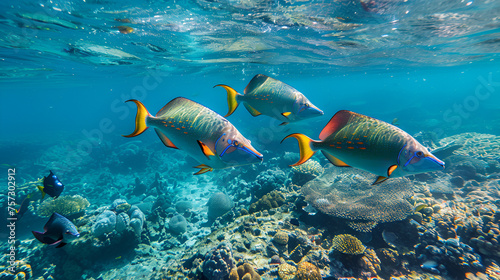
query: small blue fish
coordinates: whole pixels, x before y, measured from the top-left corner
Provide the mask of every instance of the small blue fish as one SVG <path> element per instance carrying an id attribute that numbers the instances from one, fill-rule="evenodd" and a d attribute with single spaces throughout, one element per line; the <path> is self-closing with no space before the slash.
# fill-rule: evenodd
<path id="1" fill-rule="evenodd" d="M 43 186 L 38 186 L 38 189 L 41 191 L 42 195 L 42 199 L 44 199 L 45 195 L 46 194 L 47 194 L 55 199 L 56 198 L 60 196 L 64 189 L 64 186 L 55 174 L 51 171 L 50 170 L 50 174 L 46 177 L 44 175 L 43 182 Z"/>
<path id="2" fill-rule="evenodd" d="M 45 244 L 56 246 L 57 249 L 64 246 L 71 241 L 79 237 L 80 235 L 75 225 L 69 220 L 63 216 L 54 212 L 44 227 L 44 232 L 32 231 L 32 232 L 36 239 Z"/>

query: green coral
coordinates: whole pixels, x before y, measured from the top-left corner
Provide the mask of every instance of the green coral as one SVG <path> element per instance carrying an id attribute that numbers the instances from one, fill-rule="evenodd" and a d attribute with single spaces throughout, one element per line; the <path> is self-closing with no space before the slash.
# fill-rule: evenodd
<path id="1" fill-rule="evenodd" d="M 264 196 L 254 203 L 251 204 L 249 210 L 250 213 L 253 213 L 261 211 L 279 207 L 285 203 L 285 199 L 282 193 L 278 191 L 272 191 Z"/>
<path id="2" fill-rule="evenodd" d="M 66 196 L 61 196 L 56 199 L 51 199 L 43 201 L 38 207 L 36 211 L 39 216 L 44 217 L 49 217 L 55 212 L 56 212 L 64 216 L 68 216 L 76 214 L 81 212 L 85 210 L 90 204 L 88 200 L 79 195 L 75 195 L 71 196 L 65 195 Z"/>
<path id="3" fill-rule="evenodd" d="M 357 238 L 349 234 L 341 234 L 336 236 L 335 236 L 332 241 L 333 246 L 331 247 L 335 250 L 345 254 L 352 255 L 356 255 L 363 254 L 366 248 L 364 246 L 361 241 Z"/>

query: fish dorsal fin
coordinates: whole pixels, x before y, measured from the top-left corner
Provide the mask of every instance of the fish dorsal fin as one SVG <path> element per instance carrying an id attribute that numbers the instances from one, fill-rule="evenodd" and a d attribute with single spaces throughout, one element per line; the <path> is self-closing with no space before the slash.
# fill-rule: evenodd
<path id="1" fill-rule="evenodd" d="M 281 113 L 281 115 L 288 119 L 288 116 L 292 113 L 290 112 L 283 112 L 285 113 Z"/>
<path id="2" fill-rule="evenodd" d="M 180 104 L 183 104 L 183 106 L 187 106 L 185 105 L 186 103 L 189 107 L 190 104 L 195 104 L 199 105 L 199 103 L 193 101 L 183 97 L 178 97 L 173 99 L 164 106 L 157 112 L 156 117 L 164 115 L 167 112 L 172 108 L 177 107 L 179 103 Z"/>
<path id="3" fill-rule="evenodd" d="M 374 182 L 372 185 L 376 185 L 381 183 L 387 180 L 388 178 L 389 177 L 379 176 Z"/>
<path id="4" fill-rule="evenodd" d="M 197 140 L 197 142 L 200 147 L 203 154 L 209 159 L 210 159 L 209 156 L 215 156 L 215 155 L 208 146 L 201 141 L 199 140 Z"/>
<path id="5" fill-rule="evenodd" d="M 323 155 L 334 165 L 338 167 L 350 167 L 349 165 L 340 160 L 329 153 L 323 150 L 322 151 Z"/>
<path id="6" fill-rule="evenodd" d="M 59 214 L 55 212 L 54 212 L 44 226 L 44 231 L 47 232 L 49 228 L 49 226 L 53 224 L 56 220 L 57 219 L 63 216 Z"/>
<path id="7" fill-rule="evenodd" d="M 262 74 L 257 74 L 257 75 L 253 77 L 244 90 L 244 94 L 246 94 L 249 92 L 251 92 L 264 83 L 269 79 L 271 78 L 267 76 Z"/>
<path id="8" fill-rule="evenodd" d="M 255 117 L 260 115 L 263 113 L 261 113 L 254 108 L 249 105 L 245 102 L 243 103 L 245 107 L 249 112 L 251 115 Z"/>
<path id="9" fill-rule="evenodd" d="M 319 138 L 322 140 L 326 139 L 329 136 L 343 128 L 349 121 L 351 117 L 352 116 L 356 114 L 352 112 L 346 110 L 343 110 L 339 111 L 334 115 L 323 129 L 320 134 Z"/>
<path id="10" fill-rule="evenodd" d="M 396 170 L 398 166 L 396 165 L 392 165 L 388 168 L 388 172 L 387 170 L 388 177 L 392 175 L 391 174 L 395 171 L 393 170 Z"/>
<path id="11" fill-rule="evenodd" d="M 165 146 L 171 148 L 178 149 L 168 137 L 163 134 L 160 130 L 155 128 L 155 130 L 158 136 Z"/>
<path id="12" fill-rule="evenodd" d="M 199 168 L 201 169 L 197 172 L 193 174 L 195 175 L 198 175 L 203 174 L 210 171 L 213 171 L 213 168 L 209 166 L 204 164 L 200 164 L 200 165 L 193 167 L 195 168 Z"/>

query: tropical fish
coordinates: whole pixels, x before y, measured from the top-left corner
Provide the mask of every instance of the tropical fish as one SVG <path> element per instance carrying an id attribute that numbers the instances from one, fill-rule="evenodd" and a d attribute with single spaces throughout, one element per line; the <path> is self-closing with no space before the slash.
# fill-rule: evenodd
<path id="1" fill-rule="evenodd" d="M 26 212 L 30 203 L 32 196 L 33 198 L 34 193 L 30 193 L 24 198 L 19 206 L 19 208 L 15 210 L 17 219 L 20 220 L 22 217 Z"/>
<path id="2" fill-rule="evenodd" d="M 47 194 L 55 199 L 56 198 L 60 196 L 64 189 L 64 185 L 61 182 L 56 175 L 55 176 L 51 170 L 50 173 L 46 178 L 44 175 L 43 182 L 43 186 L 38 186 L 38 189 L 41 191 L 42 195 L 42 199 L 44 199 L 45 195 L 46 194 Z"/>
<path id="3" fill-rule="evenodd" d="M 75 225 L 69 220 L 63 216 L 54 212 L 44 227 L 44 232 L 32 231 L 32 232 L 36 239 L 45 244 L 56 246 L 56 248 L 62 247 L 76 238 L 78 238 L 80 235 Z"/>
<path id="4" fill-rule="evenodd" d="M 216 169 L 221 169 L 262 162 L 263 156 L 251 144 L 230 122 L 207 107 L 185 98 L 179 96 L 168 103 L 154 117 L 149 113 L 141 102 L 134 100 L 127 100 L 133 102 L 138 106 L 134 133 L 123 137 L 134 137 L 144 132 L 149 126 L 154 127 L 157 134 L 166 147 L 183 150 L 202 164 L 195 167 L 200 169 L 195 175 L 201 174 Z"/>
<path id="5" fill-rule="evenodd" d="M 387 123 L 373 118 L 349 111 L 341 110 L 335 114 L 321 132 L 319 136 L 320 140 L 316 141 L 302 134 L 296 133 L 287 136 L 283 140 L 292 137 L 298 139 L 300 152 L 300 160 L 291 166 L 300 165 L 308 160 L 317 150 L 321 150 L 334 166 L 344 167 L 352 166 L 370 172 L 379 176 L 373 184 L 378 184 L 390 178 L 400 177 L 408 175 L 440 170 L 444 169 L 444 162 L 432 155 L 427 149 L 411 136 L 399 128 Z"/>
<path id="6" fill-rule="evenodd" d="M 237 92 L 232 88 L 226 85 L 220 84 L 214 87 L 220 86 L 226 89 L 229 111 L 224 117 L 230 116 L 236 109 L 241 101 L 252 116 L 257 116 L 263 114 L 282 121 L 281 126 L 292 122 L 323 115 L 323 111 L 312 104 L 303 94 L 292 87 L 282 82 L 264 75 L 258 74 L 251 80 L 245 89 L 243 95 Z"/>

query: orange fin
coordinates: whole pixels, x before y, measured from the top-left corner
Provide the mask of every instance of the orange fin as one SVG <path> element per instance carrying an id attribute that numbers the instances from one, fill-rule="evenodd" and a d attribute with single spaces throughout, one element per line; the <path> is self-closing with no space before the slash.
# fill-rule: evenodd
<path id="1" fill-rule="evenodd" d="M 254 108 L 249 105 L 245 102 L 246 103 L 243 103 L 245 107 L 249 112 L 251 115 L 255 117 L 260 115 L 263 113 L 261 113 Z"/>
<path id="2" fill-rule="evenodd" d="M 292 113 L 290 112 L 283 112 L 285 113 L 281 113 L 281 115 L 288 119 L 288 116 Z"/>
<path id="3" fill-rule="evenodd" d="M 215 155 L 208 146 L 199 140 L 197 140 L 197 142 L 199 145 L 201 149 L 203 154 L 209 159 L 210 159 L 209 156 L 215 156 Z"/>
<path id="4" fill-rule="evenodd" d="M 395 171 L 393 170 L 396 170 L 398 166 L 396 165 L 391 165 L 388 169 L 388 177 L 392 175 L 391 174 Z"/>
<path id="5" fill-rule="evenodd" d="M 372 185 L 376 185 L 381 183 L 387 180 L 388 178 L 389 177 L 379 176 L 374 182 Z"/>
<path id="6" fill-rule="evenodd" d="M 329 153 L 325 151 L 322 150 L 323 155 L 334 165 L 338 167 L 350 167 L 349 165 L 340 160 Z"/>
<path id="7" fill-rule="evenodd" d="M 131 101 L 134 102 L 137 106 L 137 112 L 135 122 L 135 129 L 133 133 L 128 135 L 122 135 L 125 137 L 133 137 L 137 136 L 141 134 L 148 128 L 146 124 L 146 119 L 149 115 L 150 118 L 151 116 L 145 107 L 141 102 L 137 100 L 132 99 L 130 100 L 125 101 L 127 102 Z"/>
<path id="8" fill-rule="evenodd" d="M 193 168 L 199 168 L 201 169 L 197 172 L 193 174 L 195 175 L 198 175 L 206 173 L 206 172 L 213 171 L 213 168 L 204 164 L 201 164 Z"/>
<path id="9" fill-rule="evenodd" d="M 215 87 L 220 86 L 227 90 L 227 99 L 229 110 L 227 114 L 223 117 L 227 117 L 229 116 L 235 111 L 239 104 L 238 103 L 237 97 L 242 95 L 237 92 L 232 88 L 226 85 L 220 84 L 213 86 Z"/>
<path id="10" fill-rule="evenodd" d="M 305 135 L 297 133 L 295 133 L 289 135 L 282 140 L 281 143 L 286 139 L 290 137 L 295 137 L 298 141 L 300 154 L 300 158 L 298 162 L 294 164 L 290 165 L 291 166 L 296 166 L 302 164 L 308 160 L 314 155 L 316 151 L 313 151 L 311 145 L 312 143 L 316 142 Z"/>
<path id="11" fill-rule="evenodd" d="M 349 121 L 351 116 L 356 113 L 344 110 L 340 110 L 342 111 L 339 111 L 332 117 L 328 123 L 323 129 L 320 134 L 319 138 L 322 140 L 326 139 L 327 137 L 343 128 Z"/>
<path id="12" fill-rule="evenodd" d="M 163 134 L 160 130 L 155 128 L 155 130 L 158 136 L 163 143 L 166 147 L 178 149 L 168 137 Z"/>

